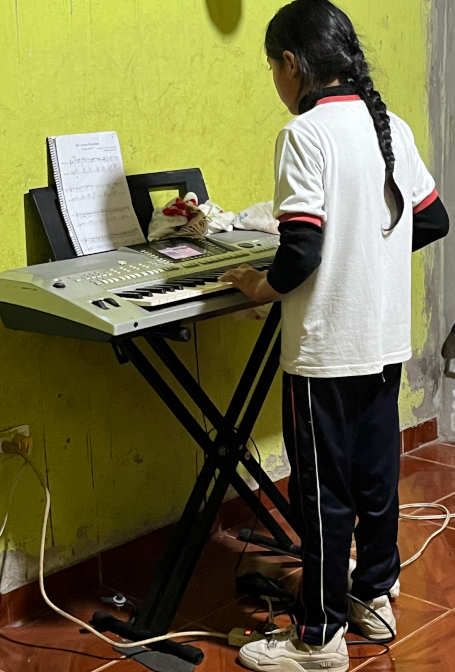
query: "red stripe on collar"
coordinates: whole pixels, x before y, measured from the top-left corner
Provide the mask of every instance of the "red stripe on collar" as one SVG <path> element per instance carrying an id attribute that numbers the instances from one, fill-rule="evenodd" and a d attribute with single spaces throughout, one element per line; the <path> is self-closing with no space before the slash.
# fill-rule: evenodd
<path id="1" fill-rule="evenodd" d="M 351 95 L 341 96 L 336 96 L 326 97 L 318 101 L 316 105 L 317 106 L 329 103 L 340 102 L 360 101 L 361 100 L 360 96 L 355 94 Z"/>

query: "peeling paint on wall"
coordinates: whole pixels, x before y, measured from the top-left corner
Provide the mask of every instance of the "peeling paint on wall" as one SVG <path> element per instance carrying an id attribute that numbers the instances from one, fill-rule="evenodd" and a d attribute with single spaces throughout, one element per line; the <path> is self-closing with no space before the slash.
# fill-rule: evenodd
<path id="1" fill-rule="evenodd" d="M 454 84 L 455 56 L 453 36 L 455 31 L 455 8 L 451 0 L 434 0 L 431 4 L 431 66 L 430 89 L 430 115 L 432 135 L 432 160 L 435 167 L 435 174 L 442 198 L 451 218 L 451 232 L 437 251 L 440 262 L 442 283 L 444 290 L 440 303 L 441 308 L 439 318 L 440 338 L 438 344 L 438 358 L 442 361 L 440 351 L 455 321 L 455 236 L 454 232 L 455 210 L 455 192 L 453 186 L 455 170 L 455 139 L 454 135 L 455 103 L 455 88 Z M 442 397 L 439 426 L 442 437 L 455 440 L 455 415 L 453 411 L 453 399 L 455 388 L 454 379 L 442 371 L 441 393 Z M 447 362 L 447 371 L 450 375 L 453 363 Z"/>

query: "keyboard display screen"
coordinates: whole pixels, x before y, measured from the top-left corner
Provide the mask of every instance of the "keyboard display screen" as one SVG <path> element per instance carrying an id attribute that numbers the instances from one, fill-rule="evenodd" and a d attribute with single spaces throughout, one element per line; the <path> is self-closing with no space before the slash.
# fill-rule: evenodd
<path id="1" fill-rule="evenodd" d="M 202 255 L 206 252 L 200 248 L 191 246 L 187 244 L 176 244 L 176 245 L 164 247 L 160 247 L 156 246 L 156 249 L 162 254 L 172 259 L 178 260 L 185 259 Z"/>

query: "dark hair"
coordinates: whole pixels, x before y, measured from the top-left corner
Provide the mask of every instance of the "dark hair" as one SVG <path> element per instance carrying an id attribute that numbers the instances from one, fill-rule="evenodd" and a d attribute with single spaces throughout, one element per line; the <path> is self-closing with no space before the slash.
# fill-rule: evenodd
<path id="1" fill-rule="evenodd" d="M 302 87 L 307 93 L 301 101 L 299 109 L 300 113 L 312 108 L 323 95 L 327 95 L 327 91 L 323 92 L 325 86 L 337 78 L 342 85 L 350 85 L 366 104 L 372 118 L 377 135 L 380 149 L 386 165 L 385 184 L 393 195 L 396 203 L 398 214 L 388 231 L 392 230 L 401 219 L 404 209 L 404 198 L 394 178 L 395 158 L 392 142 L 390 119 L 385 105 L 370 76 L 370 70 L 355 30 L 348 16 L 328 0 L 295 0 L 280 9 L 269 24 L 266 32 L 265 45 L 267 56 L 277 61 L 283 61 L 283 52 L 287 50 L 294 54 L 301 73 Z"/>

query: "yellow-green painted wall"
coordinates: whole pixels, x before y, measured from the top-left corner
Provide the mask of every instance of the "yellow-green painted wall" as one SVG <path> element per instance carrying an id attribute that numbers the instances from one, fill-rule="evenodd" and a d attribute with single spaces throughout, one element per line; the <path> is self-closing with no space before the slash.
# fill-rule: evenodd
<path id="1" fill-rule="evenodd" d="M 261 48 L 266 23 L 282 3 L 278 0 L 53 0 L 0 0 L 0 270 L 46 259 L 46 248 L 24 196 L 30 188 L 48 184 L 45 139 L 49 135 L 116 129 L 120 139 L 127 174 L 197 166 L 202 168 L 211 197 L 228 209 L 237 209 L 273 195 L 273 151 L 276 134 L 290 117 L 277 98 Z M 67 564 L 176 519 L 195 480 L 202 458 L 193 442 L 130 365 L 120 367 L 108 346 L 7 331 L 0 326 L 0 428 L 28 422 L 35 441 L 34 458 L 47 474 L 53 502 L 47 562 L 50 569 Z M 383 0 L 382 4 L 363 0 L 342 0 L 341 5 L 351 14 L 378 69 L 377 80 L 390 107 L 410 123 L 424 157 L 428 156 L 428 124 L 426 84 L 426 5 L 424 0 Z M 198 325 L 202 385 L 225 407 L 258 331 L 258 324 L 238 324 L 226 318 Z M 33 475 L 27 471 L 20 481 L 1 549 L 8 549 L 1 590 L 6 591 L 35 576 L 43 495 Z M 277 380 L 255 432 L 268 467 L 277 476 L 283 473 L 280 421 L 280 388 Z M 424 256 L 415 260 L 415 351 L 420 354 L 428 338 L 425 277 L 428 263 Z M 17 458 L 1 458 L 0 518 L 6 504 L 8 488 L 19 466 Z M 411 381 L 402 397 L 403 422 L 414 424 L 421 393 Z M 175 347 L 195 373 L 194 343 Z"/>

